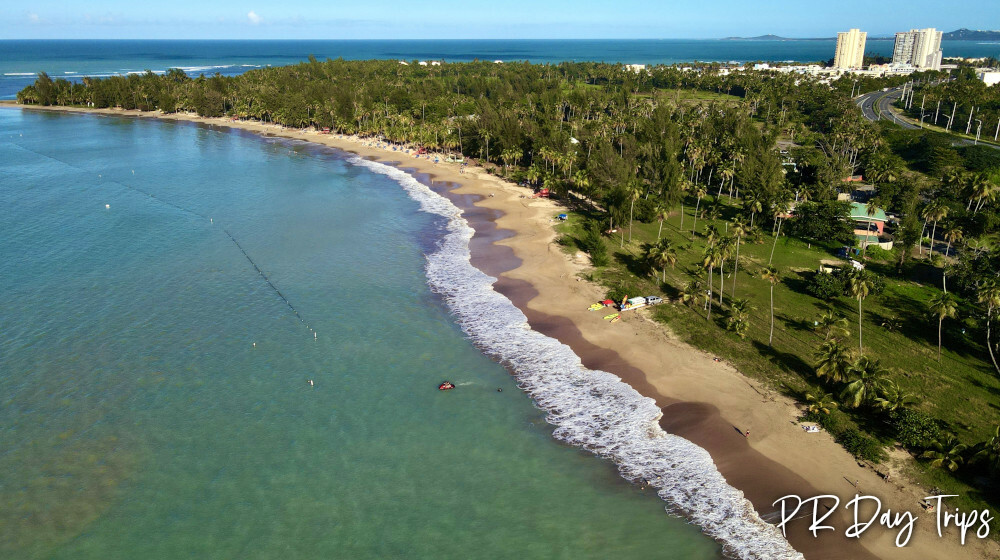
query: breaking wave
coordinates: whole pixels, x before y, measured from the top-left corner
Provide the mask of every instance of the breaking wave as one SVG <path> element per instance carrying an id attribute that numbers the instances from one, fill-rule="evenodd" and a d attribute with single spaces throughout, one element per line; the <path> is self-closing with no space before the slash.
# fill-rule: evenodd
<path id="1" fill-rule="evenodd" d="M 495 280 L 470 264 L 469 242 L 474 232 L 455 205 L 398 168 L 355 157 L 348 161 L 396 180 L 424 211 L 447 219 L 446 231 L 435 252 L 427 256 L 426 270 L 430 287 L 443 297 L 463 330 L 480 349 L 509 368 L 522 388 L 547 415 L 547 421 L 556 427 L 554 437 L 614 462 L 622 476 L 631 482 L 646 480 L 666 503 L 668 512 L 685 516 L 722 545 L 727 556 L 750 560 L 802 559 L 776 528 L 762 520 L 742 493 L 726 483 L 707 451 L 685 439 L 667 433 L 658 425 L 662 413 L 654 400 L 643 396 L 612 373 L 586 369 L 570 347 L 531 329 L 524 314 L 505 297 L 492 289 Z"/>

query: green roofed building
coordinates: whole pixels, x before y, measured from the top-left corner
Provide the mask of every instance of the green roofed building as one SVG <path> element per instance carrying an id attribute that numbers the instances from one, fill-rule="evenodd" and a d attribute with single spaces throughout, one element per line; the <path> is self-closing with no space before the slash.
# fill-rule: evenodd
<path id="1" fill-rule="evenodd" d="M 883 242 L 880 238 L 883 234 L 887 217 L 883 209 L 877 208 L 874 214 L 869 217 L 868 210 L 868 205 L 863 203 L 853 202 L 851 205 L 851 219 L 855 222 L 854 226 L 855 234 L 858 239 L 859 246 L 872 245 L 879 245 L 887 249 L 892 247 L 892 241 Z"/>

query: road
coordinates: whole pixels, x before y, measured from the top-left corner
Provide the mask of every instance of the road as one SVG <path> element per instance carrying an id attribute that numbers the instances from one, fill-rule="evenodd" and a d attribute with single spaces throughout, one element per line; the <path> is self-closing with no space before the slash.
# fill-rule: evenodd
<path id="1" fill-rule="evenodd" d="M 916 129 L 921 127 L 909 123 L 897 118 L 896 114 L 891 106 L 902 94 L 902 88 L 893 88 L 886 91 L 878 91 L 869 93 L 858 97 L 855 101 L 856 105 L 861 109 L 865 117 L 871 121 L 876 121 L 882 118 L 890 119 L 903 128 L 910 129 Z"/>
<path id="2" fill-rule="evenodd" d="M 902 88 L 898 87 L 883 91 L 872 92 L 860 96 L 855 99 L 855 103 L 861 110 L 865 118 L 871 121 L 876 121 L 882 119 L 890 119 L 896 124 L 905 129 L 919 129 L 921 126 L 899 118 L 892 104 L 902 96 Z M 955 137 L 952 145 L 973 145 L 974 141 L 963 138 Z M 982 142 L 978 144 L 1000 150 L 1000 146 Z"/>

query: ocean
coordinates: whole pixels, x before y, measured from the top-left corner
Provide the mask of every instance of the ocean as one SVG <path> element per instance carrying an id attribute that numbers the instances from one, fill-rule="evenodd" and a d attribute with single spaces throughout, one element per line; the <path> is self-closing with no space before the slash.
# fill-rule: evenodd
<path id="1" fill-rule="evenodd" d="M 314 145 L 194 124 L 1 108 L 0 113 L 0 260 L 5 297 L 0 312 L 0 557 L 21 559 L 332 558 L 667 558 L 688 559 L 796 557 L 774 528 L 759 521 L 740 494 L 724 483 L 704 449 L 654 429 L 658 407 L 610 374 L 585 370 L 570 349 L 529 329 L 522 313 L 491 288 L 492 279 L 469 265 L 470 228 L 439 185 L 431 187 L 403 171 Z M 652 482 L 646 491 L 628 483 L 620 473 Z M 436 389 L 445 378 L 459 386 L 448 393 Z"/>
<path id="2" fill-rule="evenodd" d="M 157 40 L 0 40 L 0 99 L 13 99 L 17 91 L 31 83 L 38 72 L 45 71 L 53 78 L 78 79 L 82 76 L 105 76 L 150 71 L 163 72 L 170 68 L 181 68 L 193 76 L 214 74 L 235 75 L 256 67 L 294 64 L 306 60 L 310 54 L 318 58 L 430 60 L 457 62 L 476 60 L 530 61 L 536 63 L 557 63 L 565 61 L 592 61 L 644 64 L 672 64 L 697 61 L 735 62 L 762 61 L 786 61 L 815 62 L 831 59 L 834 55 L 836 40 L 830 39 L 750 40 L 696 39 L 624 40 L 611 39 L 589 40 L 362 40 L 344 41 L 328 40 L 276 41 L 196 40 L 173 41 Z M 1000 57 L 1000 42 L 942 41 L 944 56 L 982 57 L 989 56 Z M 866 50 L 867 54 L 892 55 L 893 39 L 868 39 Z"/>

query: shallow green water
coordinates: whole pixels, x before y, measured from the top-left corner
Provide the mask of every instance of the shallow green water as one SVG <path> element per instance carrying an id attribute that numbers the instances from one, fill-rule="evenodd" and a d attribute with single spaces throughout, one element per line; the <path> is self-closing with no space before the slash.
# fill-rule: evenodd
<path id="1" fill-rule="evenodd" d="M 0 110 L 0 286 L 0 558 L 286 558 L 716 558 L 719 548 L 692 526 L 664 514 L 662 501 L 623 483 L 611 465 L 551 439 L 551 429 L 506 373 L 469 343 L 425 283 L 423 254 L 434 250 L 441 228 L 396 183 L 316 148 L 184 124 Z M 435 390 L 443 378 L 460 385 L 454 392 Z"/>

